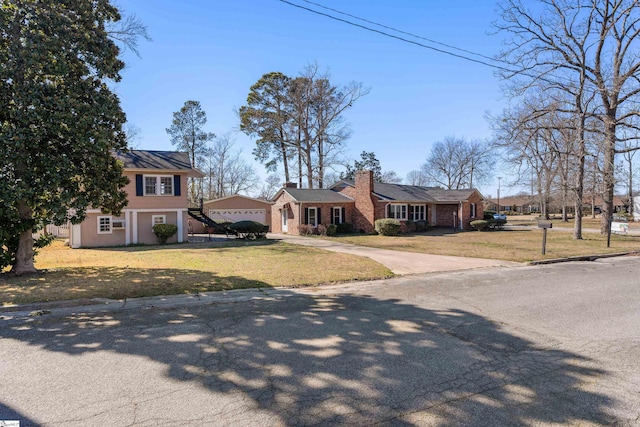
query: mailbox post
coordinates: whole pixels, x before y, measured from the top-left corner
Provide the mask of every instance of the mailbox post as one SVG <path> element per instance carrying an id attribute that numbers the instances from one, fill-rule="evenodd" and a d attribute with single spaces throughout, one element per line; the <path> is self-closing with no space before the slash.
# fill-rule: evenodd
<path id="1" fill-rule="evenodd" d="M 552 228 L 552 222 L 550 221 L 539 221 L 538 224 L 538 228 L 540 228 L 543 230 L 542 251 L 542 255 L 546 255 L 546 247 L 547 229 Z"/>

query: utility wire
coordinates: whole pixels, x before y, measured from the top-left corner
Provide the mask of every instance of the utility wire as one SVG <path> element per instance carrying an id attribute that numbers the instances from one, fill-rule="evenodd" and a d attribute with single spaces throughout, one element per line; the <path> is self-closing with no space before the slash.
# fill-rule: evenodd
<path id="1" fill-rule="evenodd" d="M 506 62 L 489 56 L 454 46 L 431 39 L 412 33 L 408 32 L 373 21 L 332 8 L 323 5 L 309 0 L 302 0 L 303 2 L 314 5 L 321 8 L 346 16 L 383 28 L 402 34 L 404 34 L 415 38 L 424 40 L 444 47 L 480 57 L 493 61 L 506 63 Z"/>
<path id="2" fill-rule="evenodd" d="M 285 0 L 278 0 L 281 2 L 313 13 L 338 21 L 376 33 L 399 40 L 441 53 L 469 61 L 477 63 L 493 68 L 512 73 L 515 71 L 514 70 L 501 66 L 489 63 L 484 61 L 448 51 L 431 46 L 415 41 L 366 26 L 322 12 Z"/>
<path id="3" fill-rule="evenodd" d="M 557 84 L 557 80 L 554 81 L 542 76 L 494 64 L 488 62 L 452 52 L 411 40 L 344 19 L 297 4 L 287 0 L 278 0 L 281 2 L 297 8 L 341 22 L 372 32 L 376 33 L 424 48 L 448 55 L 510 73 L 514 75 L 521 75 L 552 84 Z M 390 30 L 413 37 L 425 40 L 445 47 L 481 57 L 494 61 L 510 65 L 508 62 L 496 59 L 474 52 L 436 41 L 391 27 L 334 9 L 330 8 L 318 3 L 308 0 L 300 0 L 327 10 L 357 19 Z M 556 76 L 556 79 L 563 80 L 569 83 L 575 83 L 571 78 Z M 588 88 L 589 92 L 597 93 L 597 90 Z"/>

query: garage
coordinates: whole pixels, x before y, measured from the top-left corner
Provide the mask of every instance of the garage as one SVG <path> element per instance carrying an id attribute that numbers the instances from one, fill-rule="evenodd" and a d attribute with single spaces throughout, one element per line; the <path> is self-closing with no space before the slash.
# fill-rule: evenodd
<path id="1" fill-rule="evenodd" d="M 268 201 L 237 194 L 222 198 L 205 201 L 203 204 L 203 212 L 213 220 L 219 222 L 235 222 L 243 220 L 248 220 L 255 221 L 271 226 L 271 211 L 272 203 Z"/>
<path id="2" fill-rule="evenodd" d="M 207 215 L 216 222 L 234 222 L 246 220 L 256 221 L 267 225 L 267 220 L 266 209 L 210 209 Z"/>

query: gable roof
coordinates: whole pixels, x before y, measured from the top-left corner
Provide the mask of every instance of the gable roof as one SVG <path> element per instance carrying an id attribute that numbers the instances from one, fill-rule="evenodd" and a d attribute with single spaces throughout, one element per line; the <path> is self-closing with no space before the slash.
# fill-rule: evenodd
<path id="1" fill-rule="evenodd" d="M 274 204 L 272 203 L 274 202 L 261 199 L 253 198 L 251 197 L 238 194 L 235 194 L 223 197 L 220 198 L 207 200 L 203 202 L 204 204 L 221 201 L 234 198 L 240 198 L 262 203 L 269 205 L 270 205 Z"/>
<path id="2" fill-rule="evenodd" d="M 159 171 L 187 171 L 193 176 L 204 176 L 204 174 L 196 169 L 192 168 L 188 154 L 186 152 L 166 151 L 131 150 L 123 153 L 116 153 L 115 157 L 124 163 L 124 169 L 129 170 L 144 171 L 148 170 Z"/>
<path id="3" fill-rule="evenodd" d="M 448 190 L 437 187 L 430 187 L 374 182 L 374 187 L 373 192 L 375 196 L 388 201 L 413 203 L 418 202 L 424 203 L 425 202 L 435 203 L 440 202 L 457 202 L 466 200 L 477 190 L 473 189 Z M 351 180 L 343 180 L 334 185 L 332 188 L 337 188 L 347 186 L 355 187 L 355 181 Z"/>
<path id="4" fill-rule="evenodd" d="M 274 199 L 278 198 L 282 192 L 286 192 L 297 202 L 302 202 L 309 203 L 307 202 L 322 203 L 341 203 L 352 202 L 354 200 L 340 193 L 330 189 L 308 189 L 286 188 L 282 188 L 274 198 Z"/>

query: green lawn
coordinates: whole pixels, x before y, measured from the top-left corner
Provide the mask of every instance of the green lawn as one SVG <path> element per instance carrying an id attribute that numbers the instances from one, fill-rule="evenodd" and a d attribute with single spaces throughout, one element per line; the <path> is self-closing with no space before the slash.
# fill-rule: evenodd
<path id="1" fill-rule="evenodd" d="M 11 304 L 89 298 L 110 298 L 114 299 L 235 289 L 267 287 L 295 287 L 388 277 L 394 275 L 387 268 L 367 258 L 330 252 L 268 240 L 251 242 L 233 240 L 227 243 L 208 243 L 92 249 L 69 249 L 60 240 L 39 252 L 36 258 L 36 267 L 44 272 L 33 276 L 19 277 L 4 273 L 0 277 L 0 304 Z"/>

